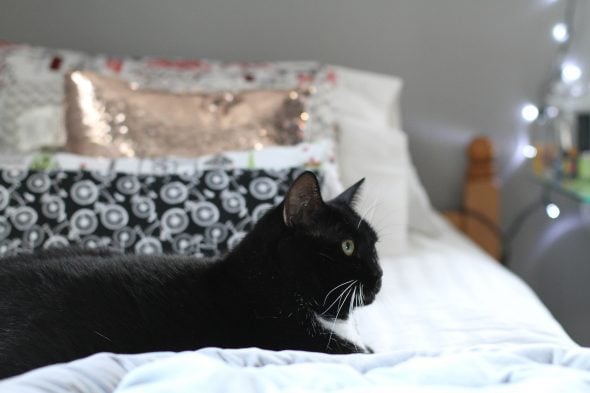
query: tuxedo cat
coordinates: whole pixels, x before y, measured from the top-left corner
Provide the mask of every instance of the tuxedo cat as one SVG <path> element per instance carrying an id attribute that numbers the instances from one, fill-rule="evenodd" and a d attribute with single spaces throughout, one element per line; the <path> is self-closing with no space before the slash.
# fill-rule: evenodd
<path id="1" fill-rule="evenodd" d="M 257 347 L 275 350 L 292 349 L 337 353 L 357 352 L 355 345 L 325 329 L 319 319 L 346 319 L 352 307 L 371 303 L 380 289 L 382 272 L 375 252 L 376 232 L 351 208 L 362 180 L 331 201 L 324 202 L 314 173 L 306 172 L 294 181 L 281 204 L 269 211 L 233 251 L 218 261 L 206 261 L 184 256 L 130 256 L 103 251 L 55 249 L 42 253 L 0 259 L 0 379 L 41 366 L 72 360 L 98 352 L 135 353 L 166 350 L 179 351 L 212 346 L 228 348 Z"/>

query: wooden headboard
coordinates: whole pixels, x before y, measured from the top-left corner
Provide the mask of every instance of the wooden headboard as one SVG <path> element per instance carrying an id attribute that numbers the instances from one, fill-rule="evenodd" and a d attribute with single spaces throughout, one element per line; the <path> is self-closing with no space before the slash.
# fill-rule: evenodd
<path id="1" fill-rule="evenodd" d="M 444 216 L 454 225 L 492 256 L 499 260 L 502 254 L 502 238 L 499 221 L 500 212 L 499 199 L 499 189 L 494 167 L 494 150 L 492 142 L 487 137 L 478 137 L 471 142 L 467 149 L 468 162 L 463 189 L 463 196 L 462 207 L 457 211 L 443 211 Z"/>

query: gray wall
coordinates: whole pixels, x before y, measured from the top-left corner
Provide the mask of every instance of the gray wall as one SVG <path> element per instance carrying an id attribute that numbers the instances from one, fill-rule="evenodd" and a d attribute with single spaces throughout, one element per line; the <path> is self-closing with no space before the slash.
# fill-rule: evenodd
<path id="1" fill-rule="evenodd" d="M 0 0 L 0 38 L 50 46 L 116 54 L 126 54 L 256 60 L 269 59 L 313 59 L 402 76 L 405 81 L 403 100 L 404 127 L 409 134 L 411 150 L 420 174 L 437 208 L 452 208 L 458 205 L 464 163 L 463 150 L 465 143 L 475 134 L 488 134 L 498 148 L 498 168 L 503 182 L 504 224 L 508 224 L 516 212 L 541 191 L 527 179 L 518 153 L 526 128 L 518 114 L 524 101 L 534 100 L 557 48 L 550 38 L 550 28 L 563 16 L 564 0 L 504 0 L 484 1 L 462 0 L 313 0 L 127 0 L 111 1 L 53 0 Z M 563 211 L 576 224 L 556 225 L 544 217 L 541 211 L 530 219 L 514 241 L 513 268 L 527 279 L 569 331 L 582 343 L 590 344 L 590 289 L 584 289 L 590 278 L 590 227 L 578 220 L 577 204 L 568 202 Z"/>

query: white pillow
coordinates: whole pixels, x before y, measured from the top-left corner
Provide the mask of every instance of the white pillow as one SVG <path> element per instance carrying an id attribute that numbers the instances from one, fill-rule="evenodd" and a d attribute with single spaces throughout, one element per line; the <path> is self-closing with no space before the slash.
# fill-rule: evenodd
<path id="1" fill-rule="evenodd" d="M 405 135 L 401 128 L 400 96 L 403 85 L 403 81 L 398 77 L 337 66 L 332 66 L 337 75 L 337 84 L 332 95 L 337 122 L 345 129 L 351 122 L 364 129 L 370 134 L 377 132 L 386 132 Z M 432 214 L 433 210 L 427 194 L 420 180 L 413 164 L 408 149 L 405 153 L 408 184 L 408 228 L 432 236 L 438 236 L 441 232 Z M 366 160 L 374 159 L 369 155 L 365 155 Z"/>
<path id="2" fill-rule="evenodd" d="M 433 237 L 439 237 L 444 233 L 440 226 L 426 190 L 420 180 L 415 167 L 408 152 L 407 158 L 408 158 L 407 166 L 408 176 L 408 196 L 409 200 L 408 207 L 408 226 L 409 230 L 418 231 L 425 235 Z M 399 133 L 405 135 L 400 129 Z"/>
<path id="3" fill-rule="evenodd" d="M 337 76 L 337 83 L 333 93 L 334 94 L 333 103 L 337 118 L 341 115 L 351 116 L 359 120 L 365 120 L 386 127 L 401 128 L 401 119 L 399 98 L 403 85 L 403 81 L 397 77 L 338 66 L 332 66 Z"/>
<path id="4" fill-rule="evenodd" d="M 407 140 L 403 133 L 392 132 L 385 128 L 375 128 L 362 122 L 350 119 L 340 123 L 339 132 L 339 140 L 337 151 L 341 182 L 345 185 L 350 185 L 362 178 L 366 178 L 357 206 L 357 211 L 367 219 L 375 228 L 380 238 L 377 247 L 378 252 L 381 257 L 397 256 L 405 251 L 407 243 L 408 194 L 407 165 Z"/>

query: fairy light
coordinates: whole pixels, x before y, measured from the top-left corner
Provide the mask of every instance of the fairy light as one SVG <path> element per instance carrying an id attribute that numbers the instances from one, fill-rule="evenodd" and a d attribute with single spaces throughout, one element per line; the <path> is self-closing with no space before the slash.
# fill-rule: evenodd
<path id="1" fill-rule="evenodd" d="M 560 209 L 556 204 L 552 203 L 548 203 L 546 206 L 546 213 L 549 218 L 553 219 L 557 219 L 560 215 L 561 212 Z"/>
<path id="2" fill-rule="evenodd" d="M 555 41 L 562 43 L 566 42 L 569 38 L 569 31 L 568 26 L 564 23 L 557 23 L 552 29 L 552 35 Z"/>
<path id="3" fill-rule="evenodd" d="M 521 115 L 524 120 L 530 123 L 530 122 L 534 122 L 539 116 L 539 110 L 537 106 L 533 104 L 526 104 L 521 110 Z"/>
<path id="4" fill-rule="evenodd" d="M 563 84 L 569 85 L 570 94 L 576 95 L 576 87 L 575 82 L 579 81 L 583 76 L 583 72 L 580 66 L 570 59 L 567 58 L 574 34 L 573 27 L 573 23 L 577 0 L 566 0 L 565 9 L 565 16 L 563 21 L 555 24 L 551 30 L 551 35 L 554 41 L 558 43 L 558 60 L 555 64 L 554 74 L 550 75 L 557 75 Z M 554 106 L 537 105 L 530 103 L 523 106 L 520 113 L 523 120 L 528 123 L 540 121 L 544 121 L 557 118 L 560 113 L 559 109 Z M 537 156 L 537 149 L 531 145 L 527 145 L 521 148 L 521 154 L 526 158 L 531 159 Z M 547 0 L 548 4 L 556 4 L 560 0 Z M 547 83 L 549 84 L 555 80 L 551 79 Z M 583 93 L 582 89 L 577 89 Z M 541 102 L 545 98 L 541 98 Z"/>
<path id="5" fill-rule="evenodd" d="M 536 157 L 538 152 L 536 147 L 529 144 L 530 145 L 525 145 L 522 150 L 523 155 L 527 158 L 531 159 Z"/>
<path id="6" fill-rule="evenodd" d="M 562 65 L 561 70 L 561 76 L 562 80 L 566 83 L 571 83 L 576 81 L 580 79 L 582 75 L 582 71 L 580 67 L 576 64 L 571 62 L 567 62 Z"/>
<path id="7" fill-rule="evenodd" d="M 559 114 L 559 109 L 555 106 L 548 106 L 545 110 L 544 112 L 547 116 L 548 118 L 553 119 L 560 115 Z"/>

